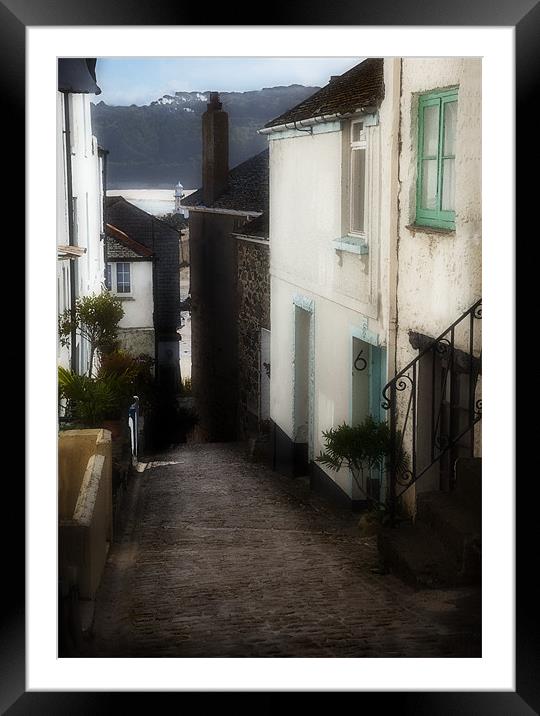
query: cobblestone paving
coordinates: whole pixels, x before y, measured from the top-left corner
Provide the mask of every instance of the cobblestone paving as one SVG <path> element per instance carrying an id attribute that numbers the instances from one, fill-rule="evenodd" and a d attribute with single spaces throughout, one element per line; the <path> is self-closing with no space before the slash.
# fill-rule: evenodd
<path id="1" fill-rule="evenodd" d="M 92 656 L 205 657 L 399 657 L 480 656 L 479 596 L 476 590 L 414 591 L 392 575 L 379 573 L 375 537 L 363 537 L 358 530 L 358 515 L 336 509 L 309 491 L 307 480 L 286 478 L 246 459 L 240 446 L 228 444 L 186 445 L 162 455 L 134 478 L 126 504 L 127 520 L 111 551 L 96 604 Z"/>

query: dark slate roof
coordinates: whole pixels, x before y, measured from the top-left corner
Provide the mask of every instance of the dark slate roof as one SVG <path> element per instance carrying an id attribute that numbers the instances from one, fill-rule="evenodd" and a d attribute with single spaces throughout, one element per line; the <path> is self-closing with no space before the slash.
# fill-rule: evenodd
<path id="1" fill-rule="evenodd" d="M 106 196 L 105 203 L 108 223 L 113 225 L 132 238 L 136 236 L 136 242 L 152 250 L 154 248 L 152 244 L 153 238 L 172 237 L 179 241 L 179 231 L 175 229 L 165 222 L 134 205 L 121 196 Z"/>
<path id="2" fill-rule="evenodd" d="M 96 82 L 96 75 L 95 71 L 96 59 L 85 58 L 58 58 L 58 90 L 62 92 L 101 94 L 101 90 Z"/>
<path id="3" fill-rule="evenodd" d="M 384 97 L 383 66 L 383 58 L 369 58 L 352 68 L 343 74 L 332 79 L 326 86 L 297 105 L 266 124 L 267 128 L 326 115 L 351 113 L 363 107 L 378 106 Z"/>
<path id="4" fill-rule="evenodd" d="M 234 233 L 240 236 L 246 236 L 267 239 L 269 238 L 269 212 L 264 212 L 264 213 L 245 223 L 239 231 Z"/>
<path id="5" fill-rule="evenodd" d="M 262 212 L 268 209 L 269 163 L 269 151 L 266 149 L 231 169 L 228 176 L 228 187 L 208 208 L 224 209 L 240 211 Z M 191 207 L 204 206 L 202 187 L 181 202 L 182 206 Z"/>
<path id="6" fill-rule="evenodd" d="M 152 255 L 152 251 L 138 242 L 134 240 L 119 229 L 111 224 L 106 224 L 107 256 L 108 260 L 141 258 L 147 260 L 151 260 Z"/>
<path id="7" fill-rule="evenodd" d="M 107 196 L 105 201 L 106 215 L 106 222 L 122 232 L 152 253 L 154 260 L 154 281 L 155 293 L 154 324 L 159 340 L 169 340 L 171 336 L 177 336 L 176 330 L 180 325 L 180 291 L 179 276 L 180 254 L 180 232 L 159 219 L 132 204 L 120 196 Z"/>

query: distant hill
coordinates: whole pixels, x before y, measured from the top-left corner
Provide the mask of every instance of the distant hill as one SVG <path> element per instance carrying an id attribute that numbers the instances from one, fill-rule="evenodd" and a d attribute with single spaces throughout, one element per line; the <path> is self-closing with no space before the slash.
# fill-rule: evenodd
<path id="1" fill-rule="evenodd" d="M 111 106 L 101 102 L 92 105 L 92 125 L 99 144 L 109 151 L 108 164 L 108 186 L 112 189 L 140 188 L 148 189 L 171 188 L 179 181 L 187 188 L 198 188 L 201 183 L 201 116 L 206 110 L 209 91 L 201 92 L 177 92 L 173 95 L 166 95 L 148 105 Z M 264 150 L 268 140 L 256 132 L 267 122 L 299 103 L 319 89 L 295 84 L 245 92 L 221 92 L 220 96 L 224 109 L 229 113 L 229 164 L 231 168 L 254 154 Z"/>

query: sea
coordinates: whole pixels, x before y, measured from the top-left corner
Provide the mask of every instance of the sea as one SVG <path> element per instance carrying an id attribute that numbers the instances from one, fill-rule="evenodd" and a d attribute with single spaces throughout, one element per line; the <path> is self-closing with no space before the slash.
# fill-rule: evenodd
<path id="1" fill-rule="evenodd" d="M 112 190 L 107 191 L 107 196 L 121 196 L 131 203 L 149 213 L 157 217 L 173 212 L 175 204 L 174 192 L 174 188 L 165 190 L 145 189 L 134 189 Z M 194 192 L 194 189 L 184 191 L 185 197 Z"/>

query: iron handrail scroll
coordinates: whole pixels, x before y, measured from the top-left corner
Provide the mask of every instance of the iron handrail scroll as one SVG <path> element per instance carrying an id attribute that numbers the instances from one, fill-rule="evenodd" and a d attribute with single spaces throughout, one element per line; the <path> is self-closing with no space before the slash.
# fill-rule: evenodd
<path id="1" fill-rule="evenodd" d="M 481 298 L 435 339 L 426 339 L 418 355 L 394 376 L 383 388 L 383 408 L 389 412 L 390 441 L 389 480 L 387 496 L 389 510 L 394 523 L 399 497 L 437 463 L 445 460 L 450 465 L 446 489 L 453 488 L 452 459 L 462 455 L 474 456 L 474 426 L 481 419 L 482 405 L 481 398 L 477 398 L 477 383 L 481 368 L 481 354 L 475 355 L 475 325 L 482 317 L 482 299 Z M 456 344 L 456 333 L 459 333 L 459 349 Z"/>

